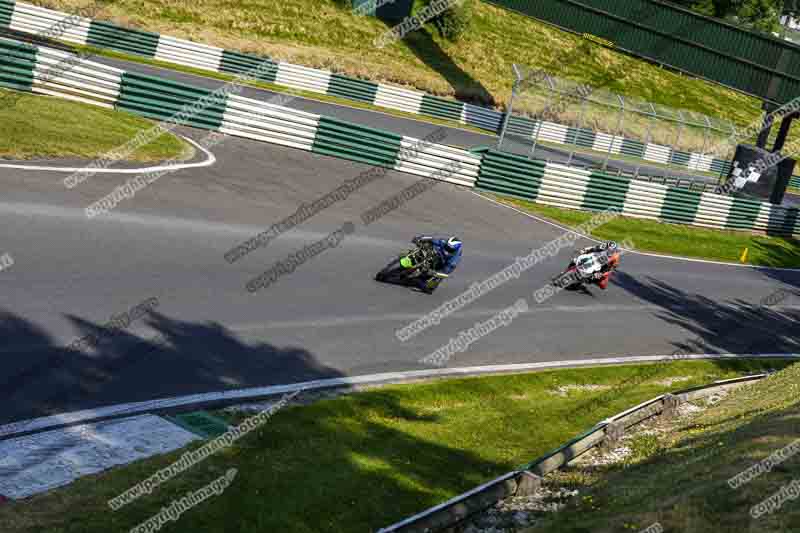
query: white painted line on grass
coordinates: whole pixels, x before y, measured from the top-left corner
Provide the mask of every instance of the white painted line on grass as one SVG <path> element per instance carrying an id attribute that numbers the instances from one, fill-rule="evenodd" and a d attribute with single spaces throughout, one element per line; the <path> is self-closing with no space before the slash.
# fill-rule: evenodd
<path id="1" fill-rule="evenodd" d="M 764 270 L 800 272 L 800 268 L 766 267 L 768 266 L 749 265 L 708 260 L 644 252 L 633 250 L 625 250 L 629 253 L 645 256 L 691 262 L 703 263 L 726 266 Z M 484 195 L 471 190 L 471 193 L 497 205 L 510 209 L 525 216 L 574 234 L 580 235 L 584 238 L 593 242 L 599 243 L 606 242 L 586 235 L 567 227 L 532 214 L 522 210 L 495 200 Z"/>
<path id="2" fill-rule="evenodd" d="M 181 163 L 130 169 L 122 169 L 92 168 L 87 165 L 86 167 L 66 167 L 44 166 L 25 165 L 15 164 L 0 164 L 0 168 L 6 168 L 24 170 L 46 171 L 67 173 L 78 172 L 100 174 L 136 174 L 156 172 L 167 170 L 177 171 L 182 169 L 208 167 L 216 163 L 216 157 L 208 150 L 191 139 L 185 137 L 179 136 L 206 154 L 206 160 L 192 163 Z"/>

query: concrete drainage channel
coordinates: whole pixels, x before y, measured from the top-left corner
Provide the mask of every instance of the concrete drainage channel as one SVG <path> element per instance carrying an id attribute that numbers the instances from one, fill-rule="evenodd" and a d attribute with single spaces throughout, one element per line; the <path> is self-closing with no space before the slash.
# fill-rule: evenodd
<path id="1" fill-rule="evenodd" d="M 583 454 L 596 447 L 612 448 L 616 446 L 628 430 L 656 416 L 673 418 L 682 404 L 709 397 L 766 378 L 771 374 L 765 373 L 715 382 L 708 385 L 682 390 L 658 396 L 600 422 L 583 434 L 515 471 L 510 472 L 447 501 L 382 529 L 377 533 L 418 533 L 451 532 L 454 527 L 476 514 L 507 498 L 532 495 L 541 487 L 543 477 L 566 465 Z"/>

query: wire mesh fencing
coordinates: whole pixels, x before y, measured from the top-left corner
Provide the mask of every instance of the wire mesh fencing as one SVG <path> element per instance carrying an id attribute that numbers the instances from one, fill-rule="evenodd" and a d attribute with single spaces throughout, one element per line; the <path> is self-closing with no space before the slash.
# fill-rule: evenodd
<path id="1" fill-rule="evenodd" d="M 687 170 L 705 175 L 721 175 L 728 169 L 724 163 L 732 158 L 737 143 L 738 131 L 733 123 L 687 110 L 676 109 L 571 81 L 519 65 L 514 65 L 515 78 L 507 116 L 500 133 L 498 149 L 543 159 L 552 154 L 553 159 L 572 164 L 574 160 L 590 156 L 605 170 L 609 165 L 609 161 L 624 162 L 638 175 L 642 167 Z"/>

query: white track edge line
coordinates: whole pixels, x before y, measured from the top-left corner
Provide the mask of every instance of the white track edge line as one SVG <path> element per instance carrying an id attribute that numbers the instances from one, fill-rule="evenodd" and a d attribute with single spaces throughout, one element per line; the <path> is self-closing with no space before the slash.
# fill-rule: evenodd
<path id="1" fill-rule="evenodd" d="M 385 373 L 358 376 L 322 379 L 296 383 L 205 393 L 123 404 L 71 412 L 14 422 L 0 426 L 0 438 L 12 437 L 17 434 L 41 431 L 52 428 L 109 418 L 221 401 L 239 400 L 244 401 L 304 390 L 314 390 L 338 387 L 398 382 L 428 378 L 478 375 L 492 373 L 503 373 L 568 367 L 676 360 L 766 359 L 770 358 L 791 359 L 800 359 L 800 353 L 780 354 L 694 354 L 682 355 L 677 359 L 675 355 L 629 356 L 497 365 L 461 367 Z"/>
<path id="2" fill-rule="evenodd" d="M 175 171 L 190 168 L 197 168 L 211 166 L 216 163 L 216 157 L 207 149 L 191 139 L 178 135 L 181 138 L 198 148 L 207 155 L 205 161 L 190 163 L 185 163 L 170 165 L 164 165 L 131 169 L 108 169 L 84 167 L 64 167 L 42 166 L 34 166 L 14 164 L 0 164 L 0 168 L 6 168 L 24 170 L 49 171 L 54 172 L 80 172 L 98 174 L 135 174 L 153 172 L 158 172 L 164 170 L 170 170 Z"/>
<path id="3" fill-rule="evenodd" d="M 717 261 L 685 257 L 681 256 L 675 256 L 630 250 L 625 251 L 638 255 L 675 260 L 702 263 L 751 269 L 796 272 L 800 272 L 800 268 L 773 267 L 754 265 L 749 265 Z M 471 189 L 471 193 L 497 205 L 507 208 L 533 219 L 558 228 L 570 233 L 578 235 L 593 242 L 600 243 L 605 242 L 579 232 L 567 227 L 532 214 L 495 200 L 477 192 Z"/>

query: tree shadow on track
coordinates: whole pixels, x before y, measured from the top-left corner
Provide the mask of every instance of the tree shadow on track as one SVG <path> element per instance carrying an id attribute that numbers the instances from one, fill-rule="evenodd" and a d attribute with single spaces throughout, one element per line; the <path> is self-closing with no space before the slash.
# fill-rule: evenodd
<path id="1" fill-rule="evenodd" d="M 262 342 L 247 343 L 217 322 L 198 323 L 178 320 L 152 311 L 143 322 L 156 333 L 142 338 L 123 330 L 109 328 L 75 316 L 68 316 L 78 332 L 76 339 L 92 334 L 101 339 L 96 347 L 83 351 L 58 346 L 45 331 L 23 318 L 7 312 L 0 312 L 0 333 L 4 340 L 3 377 L 0 381 L 0 423 L 76 410 L 183 395 L 340 377 L 341 373 L 322 364 L 307 350 L 294 346 L 281 347 Z"/>
<path id="2" fill-rule="evenodd" d="M 213 522 L 221 532 L 224 524 L 260 523 L 264 530 L 297 531 L 359 531 L 375 529 L 436 504 L 513 468 L 511 464 L 490 460 L 477 453 L 427 441 L 406 428 L 413 425 L 417 432 L 439 421 L 439 415 L 396 394 L 379 390 L 344 398 L 345 405 L 321 402 L 301 411 L 288 406 L 273 416 L 267 425 L 242 441 L 233 453 L 220 453 L 176 478 L 170 490 L 156 491 L 144 504 L 166 506 L 177 491 L 195 490 L 229 467 L 237 467 L 240 476 L 218 501 L 182 519 L 182 531 L 201 531 Z M 21 317 L 8 313 L 0 314 L 0 332 L 6 340 L 6 364 L 15 366 L 5 373 L 2 386 L 3 409 L 0 423 L 122 402 L 139 401 L 188 394 L 340 376 L 303 348 L 244 342 L 220 324 L 183 321 L 152 311 L 141 321 L 154 331 L 143 337 L 105 327 L 79 317 L 70 317 L 79 335 L 97 334 L 103 338 L 96 349 L 80 352 L 59 347 L 45 331 Z M 80 526 L 82 533 L 125 531 L 153 513 L 134 504 L 112 523 L 89 516 L 103 516 L 107 500 L 130 487 L 131 482 L 152 475 L 154 463 L 141 462 L 122 467 L 125 472 L 78 480 L 75 484 L 27 501 L 13 503 L 10 510 L 0 509 L 0 522 L 4 513 L 15 513 L 15 521 L 37 524 L 42 531 L 63 523 L 65 515 Z M 66 450 L 57 448 L 39 451 L 36 461 L 58 456 Z M 154 459 L 159 467 L 173 462 L 181 452 Z"/>
<path id="3" fill-rule="evenodd" d="M 688 331 L 686 339 L 672 342 L 677 352 L 682 354 L 715 353 L 743 354 L 748 353 L 800 353 L 800 311 L 780 308 L 787 297 L 796 298 L 800 295 L 800 290 L 785 291 L 782 296 L 781 286 L 763 295 L 758 302 L 752 303 L 738 299 L 722 302 L 676 288 L 654 278 L 638 278 L 619 271 L 612 279 L 613 283 L 648 303 L 661 306 L 664 310 L 656 315 L 666 322 Z"/>
<path id="4" fill-rule="evenodd" d="M 762 262 L 767 266 L 785 267 L 799 269 L 795 272 L 786 270 L 770 270 L 764 269 L 760 271 L 765 276 L 780 282 L 788 286 L 796 289 L 800 289 L 800 240 L 796 239 L 773 235 L 773 240 L 769 241 L 755 241 L 753 252 L 756 252 L 762 258 Z"/>

